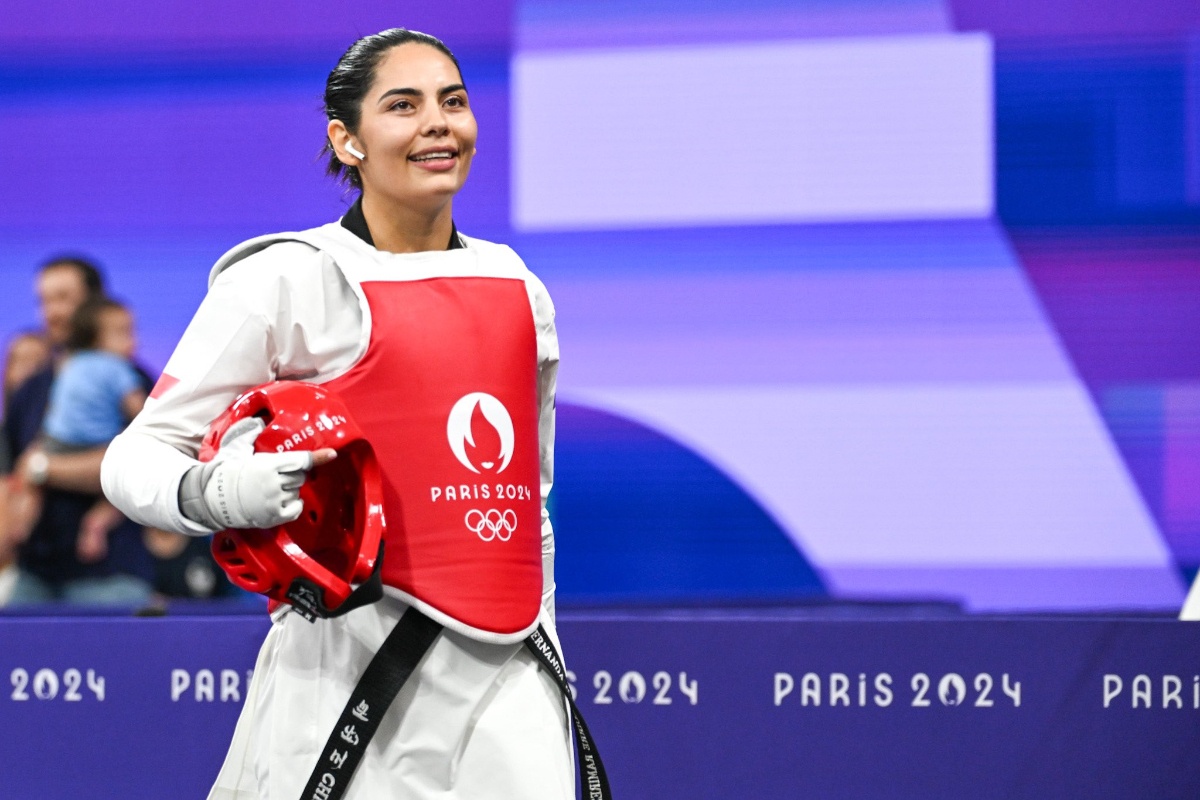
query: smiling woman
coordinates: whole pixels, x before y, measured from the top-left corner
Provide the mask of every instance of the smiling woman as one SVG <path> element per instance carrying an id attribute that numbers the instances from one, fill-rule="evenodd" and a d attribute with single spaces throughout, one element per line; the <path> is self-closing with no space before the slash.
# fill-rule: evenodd
<path id="1" fill-rule="evenodd" d="M 428 235 L 447 242 L 452 225 L 449 202 L 467 180 L 478 131 L 458 62 L 442 42 L 428 35 L 397 28 L 359 41 L 347 52 L 326 83 L 325 107 L 328 118 L 328 171 L 363 190 L 364 215 L 377 223 L 371 228 L 379 248 L 410 253 L 413 249 L 434 249 L 438 242 L 413 242 L 412 237 L 432 225 Z"/>
<path id="2" fill-rule="evenodd" d="M 276 609 L 239 725 L 211 798 L 566 798 L 575 795 L 554 623 L 554 539 L 545 505 L 553 478 L 554 401 L 558 358 L 553 306 L 544 287 L 511 249 L 458 233 L 451 208 L 474 158 L 477 126 L 458 62 L 442 42 L 425 34 L 396 28 L 356 41 L 329 75 L 326 90 L 328 171 L 361 192 L 344 218 L 312 230 L 261 236 L 230 249 L 212 269 L 209 289 L 144 411 L 109 448 L 103 468 L 104 491 L 127 514 L 145 525 L 202 536 L 226 528 L 220 542 L 273 542 L 292 558 L 336 574 L 357 546 L 366 509 L 325 520 L 330 503 L 313 493 L 330 480 L 305 482 L 308 471 L 328 477 L 339 452 L 315 447 L 310 436 L 288 452 L 265 452 L 270 412 L 228 427 L 212 460 L 196 460 L 205 432 L 242 393 L 273 381 L 305 381 L 338 398 L 374 449 L 381 475 L 386 548 L 379 551 L 383 599 L 355 610 L 325 607 L 320 580 L 289 589 L 256 574 L 254 589 L 293 601 Z M 587 737 L 578 737 L 589 786 L 604 779 Z M 377 673 L 398 673 L 403 662 L 413 670 L 382 695 Z M 336 538 L 302 550 L 314 527 Z"/>

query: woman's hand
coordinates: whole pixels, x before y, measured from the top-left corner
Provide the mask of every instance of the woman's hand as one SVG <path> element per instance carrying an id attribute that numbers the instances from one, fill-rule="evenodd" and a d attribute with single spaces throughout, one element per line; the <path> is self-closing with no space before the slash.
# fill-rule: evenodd
<path id="1" fill-rule="evenodd" d="M 181 492 L 181 507 L 189 517 L 211 528 L 270 528 L 295 520 L 304 509 L 298 494 L 309 469 L 334 461 L 337 452 L 328 448 L 316 451 L 295 451 L 284 453 L 255 453 L 253 444 L 266 425 L 259 418 L 247 418 L 236 423 L 227 431 L 212 462 L 193 469 L 200 470 L 197 480 L 185 479 Z M 187 487 L 198 484 L 194 490 Z"/>

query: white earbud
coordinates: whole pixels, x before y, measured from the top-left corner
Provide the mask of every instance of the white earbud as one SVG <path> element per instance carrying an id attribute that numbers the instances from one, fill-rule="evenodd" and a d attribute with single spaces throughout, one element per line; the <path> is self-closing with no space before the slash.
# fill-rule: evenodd
<path id="1" fill-rule="evenodd" d="M 365 160 L 366 155 L 358 150 L 351 144 L 348 141 L 345 145 L 345 149 L 347 152 L 361 160 Z"/>

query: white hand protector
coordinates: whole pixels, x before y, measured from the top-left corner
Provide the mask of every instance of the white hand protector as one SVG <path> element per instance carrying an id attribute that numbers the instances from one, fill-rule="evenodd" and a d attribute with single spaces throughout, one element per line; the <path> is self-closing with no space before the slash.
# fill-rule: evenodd
<path id="1" fill-rule="evenodd" d="M 217 454 L 212 462 L 195 467 L 186 474 L 180 487 L 180 507 L 187 517 L 214 530 L 225 528 L 271 528 L 296 519 L 304 508 L 298 493 L 313 462 L 312 452 L 304 451 L 281 453 L 254 453 L 254 442 L 265 427 L 262 419 L 248 418 L 235 423 L 222 438 Z"/>

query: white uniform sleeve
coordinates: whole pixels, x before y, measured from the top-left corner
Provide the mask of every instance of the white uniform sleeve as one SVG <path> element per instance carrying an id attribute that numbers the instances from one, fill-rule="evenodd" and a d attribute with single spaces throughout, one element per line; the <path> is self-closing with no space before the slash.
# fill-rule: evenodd
<path id="1" fill-rule="evenodd" d="M 110 445 L 101 468 L 102 489 L 111 501 L 128 516 L 141 524 L 184 533 L 199 534 L 210 532 L 183 516 L 178 505 L 179 484 L 185 472 L 195 465 L 199 445 L 211 422 L 243 391 L 276 379 L 319 380 L 342 372 L 359 357 L 362 313 L 355 295 L 335 265 L 319 251 L 296 241 L 273 245 L 238 262 L 217 276 L 165 368 L 161 391 Z"/>
<path id="2" fill-rule="evenodd" d="M 540 280 L 534 277 L 531 281 L 533 310 L 537 332 L 540 478 L 542 555 L 543 565 L 543 604 L 553 622 L 555 614 L 554 595 L 555 591 L 554 570 L 555 543 L 554 534 L 547 507 L 548 497 L 553 484 L 554 467 L 555 411 L 556 384 L 559 362 L 559 348 L 555 324 L 555 310 L 548 292 Z"/>

